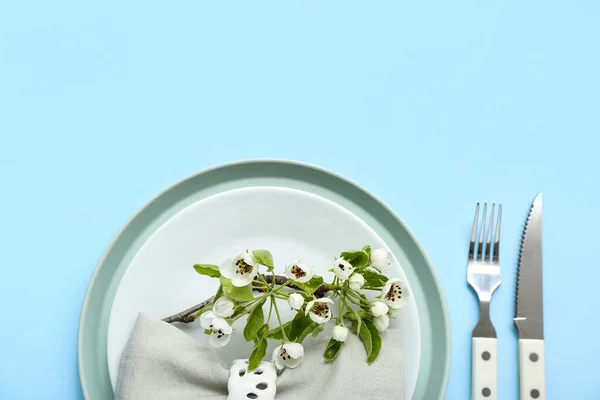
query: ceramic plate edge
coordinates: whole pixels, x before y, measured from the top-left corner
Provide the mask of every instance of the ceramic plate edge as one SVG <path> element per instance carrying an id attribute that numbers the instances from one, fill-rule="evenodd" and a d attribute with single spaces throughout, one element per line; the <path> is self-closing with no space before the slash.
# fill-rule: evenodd
<path id="1" fill-rule="evenodd" d="M 90 397 L 81 372 L 83 363 L 82 356 L 83 331 L 84 317 L 89 301 L 92 289 L 100 271 L 101 266 L 108 255 L 112 247 L 118 240 L 129 225 L 154 201 L 181 184 L 199 175 L 205 174 L 232 166 L 257 163 L 279 163 L 308 168 L 334 177 L 364 192 L 388 212 L 401 224 L 415 244 L 429 267 L 435 286 L 442 302 L 442 315 L 444 319 L 446 352 L 443 383 L 441 381 L 442 395 L 447 389 L 451 356 L 451 337 L 449 316 L 446 298 L 436 270 L 429 256 L 413 231 L 395 211 L 384 201 L 361 185 L 333 171 L 318 166 L 311 163 L 294 160 L 271 158 L 257 158 L 231 161 L 218 164 L 188 175 L 167 186 L 149 199 L 130 216 L 120 227 L 107 244 L 95 265 L 93 272 L 86 289 L 79 316 L 77 340 L 77 366 L 83 395 L 86 400 Z"/>

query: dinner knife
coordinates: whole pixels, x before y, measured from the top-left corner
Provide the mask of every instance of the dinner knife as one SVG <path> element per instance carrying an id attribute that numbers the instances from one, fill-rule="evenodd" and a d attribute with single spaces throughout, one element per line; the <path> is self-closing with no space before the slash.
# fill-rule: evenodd
<path id="1" fill-rule="evenodd" d="M 520 399 L 546 399 L 545 376 L 545 360 L 543 326 L 543 311 L 542 234 L 542 193 L 539 193 L 533 201 L 523 233 L 518 266 L 516 292 L 516 306 L 514 323 L 518 333 Z"/>

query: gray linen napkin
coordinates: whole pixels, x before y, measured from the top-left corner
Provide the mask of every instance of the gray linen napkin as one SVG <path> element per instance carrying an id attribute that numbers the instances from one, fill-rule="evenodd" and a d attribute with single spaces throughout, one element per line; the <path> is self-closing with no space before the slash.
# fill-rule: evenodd
<path id="1" fill-rule="evenodd" d="M 202 346 L 176 327 L 140 313 L 121 358 L 115 394 L 115 400 L 159 400 L 172 399 L 195 400 L 225 400 L 227 396 L 227 384 L 230 366 L 224 365 L 213 348 Z M 365 361 L 366 354 L 362 343 L 354 334 L 349 336 L 336 360 L 329 362 L 323 361 L 323 351 L 329 339 L 324 339 L 306 346 L 303 360 L 297 368 L 285 370 L 277 379 L 276 400 L 299 400 L 316 399 L 339 400 L 370 399 L 404 399 L 403 366 L 400 331 L 390 329 L 382 335 L 383 344 L 379 358 L 370 366 Z"/>

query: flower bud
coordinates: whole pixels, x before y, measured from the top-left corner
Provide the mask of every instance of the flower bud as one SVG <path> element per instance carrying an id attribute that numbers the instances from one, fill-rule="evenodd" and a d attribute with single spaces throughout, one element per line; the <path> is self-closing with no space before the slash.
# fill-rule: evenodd
<path id="1" fill-rule="evenodd" d="M 384 248 L 373 250 L 370 256 L 370 262 L 373 267 L 380 271 L 387 269 L 391 266 L 392 260 L 392 254 L 389 250 Z"/>
<path id="2" fill-rule="evenodd" d="M 226 318 L 232 316 L 234 312 L 235 304 L 230 298 L 226 296 L 222 296 L 214 303 L 213 307 L 213 311 L 219 316 Z"/>
<path id="3" fill-rule="evenodd" d="M 376 328 L 379 332 L 384 332 L 389 326 L 390 321 L 388 316 L 384 314 L 375 318 L 374 319 L 373 323 Z"/>
<path id="4" fill-rule="evenodd" d="M 389 308 L 385 303 L 378 301 L 376 301 L 372 303 L 371 308 L 371 313 L 376 317 L 378 317 L 387 314 L 389 310 Z"/>
<path id="5" fill-rule="evenodd" d="M 361 289 L 365 282 L 364 278 L 361 274 L 357 273 L 353 273 L 350 277 L 348 283 L 349 281 L 349 287 L 354 290 L 357 291 Z"/>
<path id="6" fill-rule="evenodd" d="M 300 310 L 304 304 L 304 300 L 303 296 L 298 293 L 291 293 L 289 297 L 288 302 L 293 309 L 296 310 Z"/>
<path id="7" fill-rule="evenodd" d="M 348 328 L 344 326 L 337 325 L 333 327 L 332 334 L 332 338 L 337 341 L 342 342 L 343 342 L 347 339 L 349 332 Z"/>

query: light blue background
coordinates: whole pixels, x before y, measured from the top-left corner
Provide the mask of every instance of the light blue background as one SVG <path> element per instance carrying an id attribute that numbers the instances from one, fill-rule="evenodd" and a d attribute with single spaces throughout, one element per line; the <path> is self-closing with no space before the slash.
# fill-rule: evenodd
<path id="1" fill-rule="evenodd" d="M 545 299 L 548 399 L 600 399 L 598 323 L 598 196 L 600 112 L 600 4 L 596 1 L 343 1 L 150 1 L 90 2 L 72 1 L 3 1 L 0 10 L 0 399 L 81 399 L 76 362 L 76 336 L 81 302 L 96 262 L 117 230 L 137 209 L 168 185 L 207 167 L 238 159 L 271 157 L 303 160 L 335 171 L 366 187 L 392 206 L 415 232 L 434 262 L 447 296 L 451 319 L 453 354 L 447 399 L 467 399 L 470 391 L 470 333 L 476 320 L 477 302 L 465 282 L 467 243 L 475 202 L 502 202 L 504 209 L 502 240 L 502 285 L 494 298 L 491 311 L 499 335 L 501 399 L 518 398 L 516 335 L 512 324 L 514 283 L 520 232 L 531 201 L 539 191 L 544 191 Z"/>

